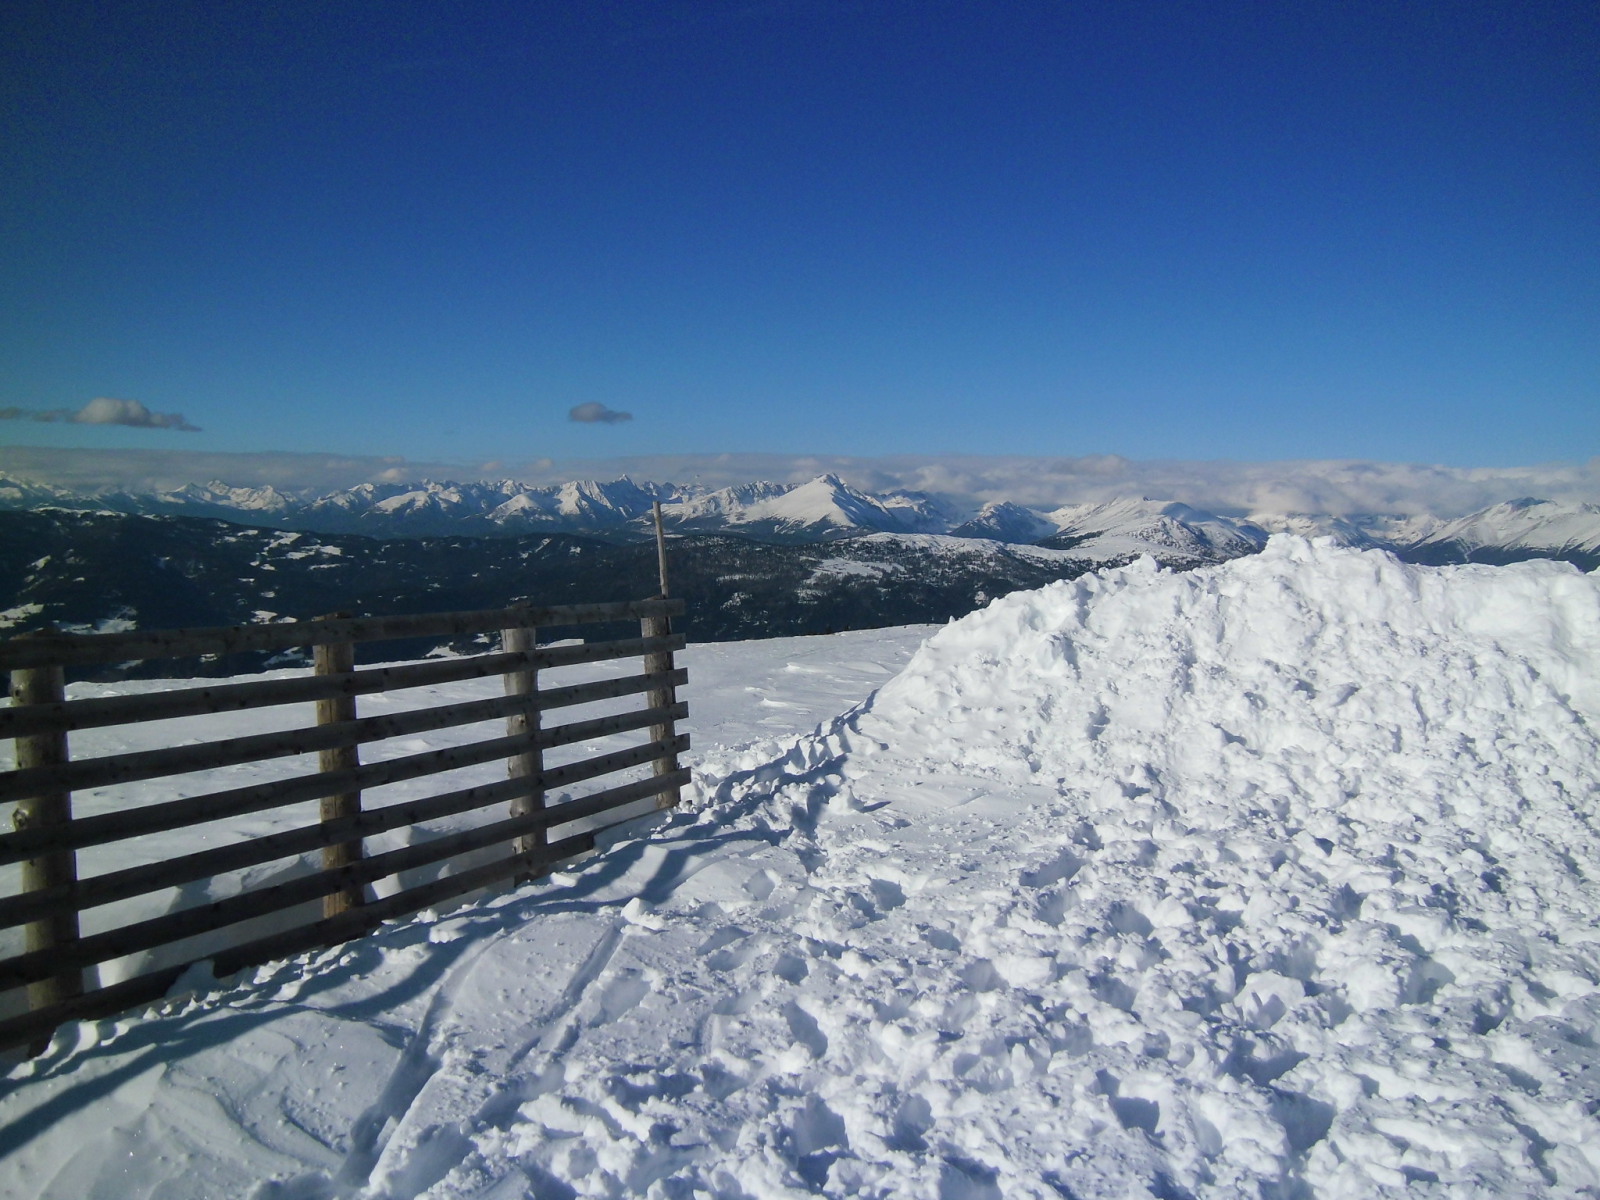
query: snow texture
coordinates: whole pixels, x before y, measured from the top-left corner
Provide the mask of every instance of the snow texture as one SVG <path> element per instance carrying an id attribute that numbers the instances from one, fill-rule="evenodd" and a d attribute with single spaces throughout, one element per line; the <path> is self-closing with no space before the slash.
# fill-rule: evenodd
<path id="1" fill-rule="evenodd" d="M 1506 567 L 1407 567 L 1385 553 L 1275 536 L 1261 555 L 1178 575 L 1147 562 L 1005 598 L 935 634 L 873 697 L 804 737 L 702 749 L 687 810 L 548 880 L 480 905 L 391 926 L 363 942 L 261 969 L 155 1014 L 64 1029 L 46 1056 L 16 1069 L 0 1101 L 4 1190 L 27 1197 L 479 1198 L 542 1197 L 1163 1197 L 1572 1196 L 1600 1194 L 1600 948 L 1597 944 L 1600 578 L 1545 561 Z"/>

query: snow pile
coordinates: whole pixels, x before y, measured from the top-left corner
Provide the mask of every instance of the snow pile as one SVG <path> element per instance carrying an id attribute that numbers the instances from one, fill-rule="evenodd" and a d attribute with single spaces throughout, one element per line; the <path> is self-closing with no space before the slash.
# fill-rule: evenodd
<path id="1" fill-rule="evenodd" d="M 801 1085 L 852 1131 L 839 1169 L 861 1179 L 860 1148 L 881 1144 L 873 1188 L 1072 1195 L 1174 1194 L 1359 1196 L 1411 1184 L 1512 1194 L 1600 1185 L 1600 933 L 1596 932 L 1600 766 L 1600 585 L 1562 564 L 1440 570 L 1405 566 L 1386 555 L 1279 537 L 1258 557 L 1179 576 L 1142 565 L 1011 596 L 937 634 L 871 705 L 834 734 L 838 755 L 775 793 L 814 808 L 819 794 L 898 827 L 872 839 L 823 819 L 814 833 L 824 851 L 809 881 L 839 891 L 811 938 L 847 949 L 807 1000 L 825 1052 L 852 1067 L 817 1072 Z"/>
<path id="2" fill-rule="evenodd" d="M 992 838 L 1032 845 L 1037 863 L 1016 876 L 1021 895 L 975 905 L 957 939 L 994 965 L 999 985 L 1037 996 L 1029 1035 L 1068 1050 L 1068 1069 L 1052 1054 L 1028 1140 L 1047 1124 L 1055 1150 L 1093 1141 L 1084 1159 L 1141 1162 L 1146 1180 L 1164 1173 L 1191 1189 L 1295 1178 L 1330 1196 L 1406 1182 L 1477 1183 L 1499 1194 L 1599 1182 L 1600 956 L 1597 952 L 1600 600 L 1596 579 L 1555 564 L 1439 570 L 1403 566 L 1387 555 L 1279 538 L 1258 558 L 1174 577 L 1144 565 L 1010 597 L 934 637 L 854 728 L 884 747 L 875 760 L 858 752 L 844 774 L 854 795 L 893 798 L 900 813 L 923 791 L 927 836 L 971 849 Z M 999 824 L 960 818 L 963 791 L 982 779 L 997 793 L 1027 790 L 1039 801 Z M 1103 1106 L 1065 1103 L 1073 1091 L 1102 1093 Z M 942 879 L 934 908 L 961 907 Z M 915 762 L 896 753 L 914 739 Z"/>
<path id="3" fill-rule="evenodd" d="M 1144 564 L 1007 598 L 935 635 L 873 700 L 782 751 L 771 742 L 706 753 L 695 808 L 565 874 L 445 919 L 402 924 L 346 949 L 274 966 L 162 1018 L 101 1023 L 64 1036 L 0 1098 L 0 1121 L 19 1145 L 0 1166 L 18 1196 L 493 1197 L 535 1196 L 1316 1197 L 1579 1194 L 1600 1188 L 1600 904 L 1596 790 L 1600 785 L 1600 578 L 1548 563 L 1436 569 L 1403 566 L 1387 555 L 1277 537 L 1260 556 L 1177 576 Z"/>

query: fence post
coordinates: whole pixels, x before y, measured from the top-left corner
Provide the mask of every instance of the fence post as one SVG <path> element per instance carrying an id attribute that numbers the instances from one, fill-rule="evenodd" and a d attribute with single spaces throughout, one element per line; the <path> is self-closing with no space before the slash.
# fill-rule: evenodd
<path id="1" fill-rule="evenodd" d="M 653 506 L 660 589 L 660 598 L 666 599 L 669 594 L 665 540 L 660 502 L 656 501 Z M 642 618 L 640 631 L 645 638 L 668 637 L 671 632 L 670 618 L 665 615 Z M 644 666 L 646 674 L 671 673 L 674 669 L 674 655 L 669 651 L 644 655 Z M 648 692 L 648 703 L 653 708 L 668 708 L 676 703 L 675 687 L 669 684 Z M 670 752 L 653 761 L 653 774 L 658 777 L 676 772 L 679 768 L 676 754 Z M 675 723 L 669 718 L 665 723 L 649 727 L 651 741 L 665 741 L 675 738 Z M 674 787 L 662 792 L 657 799 L 657 809 L 677 807 L 681 800 L 681 789 Z"/>
<path id="2" fill-rule="evenodd" d="M 353 671 L 355 648 L 352 642 L 316 643 L 313 648 L 315 675 L 345 674 Z M 320 801 L 320 819 L 326 823 L 360 814 L 362 794 L 357 790 L 325 796 Z M 356 720 L 356 701 L 354 695 L 338 695 L 316 701 L 316 718 L 319 725 Z M 322 866 L 325 871 L 335 871 L 360 860 L 363 855 L 362 841 L 358 839 L 327 845 L 322 850 Z M 318 751 L 319 770 L 326 773 L 359 767 L 359 752 L 357 745 L 348 745 Z M 364 903 L 363 889 L 358 885 L 324 896 L 323 917 L 332 918 Z"/>
<path id="3" fill-rule="evenodd" d="M 524 778 L 530 780 L 528 792 L 513 798 L 510 803 L 510 816 L 515 817 L 531 814 L 545 807 L 545 793 L 542 785 L 543 759 L 542 748 L 532 747 L 508 759 L 509 778 Z M 538 669 L 530 664 L 505 673 L 505 695 L 530 697 L 534 701 L 525 712 L 508 714 L 506 728 L 507 736 L 521 736 L 537 732 L 540 725 L 540 714 L 537 706 L 538 684 Z M 536 647 L 536 628 L 529 626 L 506 628 L 502 633 L 502 649 L 508 653 L 529 653 Z M 515 854 L 538 853 L 548 844 L 548 831 L 542 828 L 520 836 L 514 844 Z M 519 883 L 528 881 L 544 870 L 541 866 L 538 871 L 521 872 L 516 878 Z"/>
<path id="4" fill-rule="evenodd" d="M 59 703 L 64 700 L 64 670 L 59 665 L 13 670 L 11 677 L 11 703 L 16 706 Z M 23 893 L 74 884 L 77 878 L 74 850 L 47 851 L 22 863 L 21 888 Z M 12 817 L 17 831 L 62 825 L 72 821 L 70 790 L 43 794 L 18 800 Z M 25 949 L 29 952 L 55 950 L 78 940 L 79 933 L 78 910 L 65 905 L 58 911 L 25 926 Z M 69 758 L 67 734 L 63 730 L 15 738 L 15 767 L 19 769 L 65 765 Z M 83 993 L 83 974 L 79 968 L 28 985 L 29 1010 L 38 1011 Z M 31 1045 L 30 1053 L 40 1053 L 48 1043 L 48 1034 Z"/>

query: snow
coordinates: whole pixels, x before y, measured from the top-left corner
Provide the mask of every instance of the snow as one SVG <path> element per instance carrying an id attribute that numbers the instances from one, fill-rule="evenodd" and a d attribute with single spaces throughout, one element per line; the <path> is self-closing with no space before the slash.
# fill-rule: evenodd
<path id="1" fill-rule="evenodd" d="M 953 522 L 949 513 L 928 498 L 902 493 L 870 495 L 851 488 L 831 472 L 794 486 L 762 482 L 700 494 L 685 493 L 676 501 L 663 504 L 663 521 L 677 527 L 726 527 L 732 529 L 769 525 L 783 532 L 808 531 L 820 535 L 833 531 L 884 529 L 926 531 L 947 529 Z"/>
<path id="2" fill-rule="evenodd" d="M 0 1092 L 0 1189 L 21 1197 L 673 1197 L 1576 1196 L 1600 1191 L 1600 934 L 1595 927 L 1600 771 L 1600 578 L 1557 563 L 1427 569 L 1321 540 L 1274 537 L 1261 555 L 1174 575 L 1148 562 L 1007 597 L 941 630 L 890 631 L 690 649 L 696 778 L 685 808 L 530 887 L 173 998 L 166 1012 L 68 1027 Z"/>
<path id="3" fill-rule="evenodd" d="M 0 628 L 8 628 L 25 623 L 43 611 L 43 604 L 32 603 L 19 605 L 4 609 L 0 609 Z"/>
<path id="4" fill-rule="evenodd" d="M 1441 523 L 1417 544 L 1421 546 L 1456 544 L 1468 550 L 1485 547 L 1542 554 L 1579 552 L 1592 554 L 1600 551 L 1600 506 L 1589 504 L 1566 504 L 1525 498 L 1494 506 L 1454 521 Z"/>
<path id="5" fill-rule="evenodd" d="M 1166 562 L 1194 565 L 1256 552 L 1265 540 L 1263 532 L 1250 524 L 1204 512 L 1181 503 L 1125 498 L 1106 502 L 1063 506 L 1045 515 L 1060 535 L 1083 539 L 1072 548 L 1079 557 L 1099 562 L 1131 559 L 1143 554 L 1161 554 Z"/>

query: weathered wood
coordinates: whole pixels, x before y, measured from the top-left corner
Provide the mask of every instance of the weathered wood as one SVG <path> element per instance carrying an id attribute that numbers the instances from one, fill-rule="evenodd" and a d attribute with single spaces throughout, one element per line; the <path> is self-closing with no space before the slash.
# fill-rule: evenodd
<path id="1" fill-rule="evenodd" d="M 666 686 L 677 686 L 687 682 L 687 669 L 676 668 L 671 672 L 664 675 L 645 674 L 539 690 L 536 708 L 541 712 L 656 690 Z"/>
<path id="2" fill-rule="evenodd" d="M 511 840 L 531 830 L 548 826 L 565 806 L 557 806 L 363 858 L 334 871 L 324 871 L 92 935 L 46 952 L 29 952 L 0 961 L 0 988 L 14 988 L 48 977 L 66 968 L 75 969 L 136 953 L 315 900 L 339 890 L 362 886 L 381 878 Z M 607 802 L 610 809 L 673 784 L 668 780 L 653 778 L 629 787 L 608 790 L 631 797 Z M 577 818 L 563 815 L 560 822 Z"/>
<path id="3" fill-rule="evenodd" d="M 542 873 L 542 868 L 593 848 L 594 831 L 584 831 L 547 844 L 541 857 L 530 854 L 518 855 L 474 867 L 371 902 L 340 917 L 269 936 L 241 946 L 218 952 L 212 959 L 215 972 L 221 977 L 247 966 L 337 942 L 364 932 L 379 922 L 420 909 L 523 873 Z M 566 804 L 550 807 L 531 817 L 554 825 L 592 816 L 650 798 L 665 786 L 680 786 L 691 777 L 686 768 L 677 777 L 645 780 L 618 786 Z"/>
<path id="4" fill-rule="evenodd" d="M 317 644 L 314 650 L 314 672 L 320 676 L 346 675 L 353 672 L 355 648 L 351 642 Z M 340 694 L 316 701 L 316 718 L 319 727 L 347 728 L 358 725 L 355 696 Z M 320 804 L 321 823 L 326 829 L 360 814 L 362 794 L 358 788 L 322 796 Z M 323 748 L 318 754 L 319 771 L 328 774 L 351 772 L 359 768 L 359 749 L 354 743 Z M 362 841 L 354 839 L 326 843 L 321 853 L 324 871 L 337 871 L 362 858 Z M 363 903 L 363 890 L 357 886 L 345 888 L 324 897 L 324 917 L 332 917 Z"/>
<path id="5" fill-rule="evenodd" d="M 297 828 L 236 843 L 94 876 L 42 891 L 0 898 L 0 928 L 15 926 L 62 906 L 80 911 L 240 869 L 316 851 L 329 844 L 355 837 L 368 837 L 397 828 L 467 812 L 512 800 L 533 783 L 526 779 L 514 778 L 492 784 L 471 787 L 416 800 L 361 811 L 341 821 Z M 651 743 L 567 764 L 546 775 L 549 784 L 564 786 L 652 761 L 663 753 L 687 751 L 690 737 L 680 734 L 672 745 Z M 571 801 L 558 807 L 567 813 Z"/>
<path id="6" fill-rule="evenodd" d="M 660 501 L 653 501 L 653 519 L 656 547 L 660 595 L 660 599 L 666 600 L 670 594 L 666 550 L 666 540 L 664 531 L 662 509 Z M 669 615 L 664 612 L 656 615 Z"/>
<path id="7" fill-rule="evenodd" d="M 17 770 L 0 774 L 0 798 L 21 799 L 17 831 L 0 837 L 0 861 L 66 864 L 23 895 L 0 898 L 0 924 L 51 928 L 52 938 L 0 963 L 0 988 L 28 987 L 38 1007 L 28 1015 L 0 1022 L 0 1047 L 39 1041 L 60 1020 L 108 1013 L 161 995 L 183 968 L 170 968 L 83 995 L 82 968 L 239 924 L 321 897 L 324 918 L 213 955 L 217 971 L 355 935 L 381 920 L 512 877 L 525 877 L 594 844 L 590 831 L 551 841 L 548 830 L 661 796 L 670 805 L 690 774 L 676 766 L 690 739 L 675 734 L 675 721 L 688 712 L 675 695 L 688 676 L 671 659 L 685 640 L 671 633 L 669 619 L 685 606 L 666 597 L 664 539 L 656 513 L 663 596 L 645 601 L 381 618 L 326 618 L 299 624 L 95 635 L 48 634 L 0 643 L 0 668 L 14 671 L 14 703 L 0 714 L 0 735 L 18 739 Z M 171 692 L 66 702 L 61 685 L 63 666 L 279 649 L 312 646 L 317 666 L 315 676 L 175 689 Z M 65 749 L 69 730 L 306 702 L 317 704 L 316 727 L 72 763 Z M 72 870 L 76 848 L 218 820 L 310 799 L 323 800 L 319 824 L 77 881 Z M 70 817 L 70 791 L 316 751 L 319 772 L 75 820 Z M 313 874 L 86 937 L 78 935 L 79 911 L 321 848 L 325 868 Z M 506 653 L 356 671 L 354 643 L 374 640 L 478 634 L 506 630 Z M 362 719 L 355 712 L 356 695 L 506 673 L 506 696 Z M 363 813 L 360 790 L 498 759 L 508 759 L 508 779 Z M 502 717 L 508 720 L 507 736 L 362 766 L 357 746 L 371 741 Z M 509 800 L 507 819 L 364 858 L 362 837 Z M 384 877 L 509 842 L 511 855 L 390 896 L 361 903 L 366 886 Z M 648 619 L 638 638 L 535 649 L 531 627 Z M 636 656 L 644 658 L 644 674 L 541 691 L 539 670 Z M 652 741 L 544 770 L 543 750 L 648 727 Z M 544 728 L 541 712 L 642 692 L 648 709 Z M 547 790 L 648 764 L 654 775 L 550 806 Z M 49 670 L 54 687 L 31 686 L 39 665 Z M 61 803 L 53 810 L 34 803 L 51 796 Z"/>
<path id="8" fill-rule="evenodd" d="M 338 676 L 310 675 L 66 701 L 62 703 L 0 710 L 0 739 L 51 731 L 67 732 L 90 728 L 198 716 L 300 703 L 311 703 L 335 695 L 355 696 L 497 676 L 522 664 L 514 655 L 492 654 L 365 669 Z"/>
<path id="9" fill-rule="evenodd" d="M 522 816 L 544 807 L 543 752 L 539 747 L 531 747 L 524 752 L 508 759 L 508 774 L 512 779 L 528 779 L 531 785 L 512 799 L 509 812 L 513 816 Z M 540 715 L 534 705 L 538 692 L 538 671 L 536 667 L 506 673 L 504 684 L 506 696 L 523 698 L 528 704 L 522 711 L 509 714 L 506 720 L 506 731 L 509 736 L 527 735 L 539 731 Z M 506 652 L 525 653 L 534 649 L 536 644 L 536 629 L 524 627 L 514 627 L 502 631 L 502 646 Z M 520 837 L 513 849 L 519 854 L 541 852 L 548 839 L 542 827 Z"/>
<path id="10" fill-rule="evenodd" d="M 362 670 L 340 676 L 309 676 L 139 694 L 70 700 L 62 702 L 0 709 L 0 740 L 42 733 L 65 733 L 84 729 L 314 702 L 335 695 L 358 696 L 498 676 L 530 664 L 532 660 L 523 655 L 495 654 Z M 544 711 L 643 692 L 661 682 L 645 674 L 542 689 L 537 706 Z M 679 667 L 673 682 L 685 683 L 687 671 Z"/>
<path id="11" fill-rule="evenodd" d="M 507 696 L 312 727 L 182 746 L 128 753 L 0 773 L 0 802 L 41 791 L 76 791 L 325 750 L 505 717 L 528 702 L 525 697 Z M 677 639 L 655 639 L 655 645 L 669 646 Z M 640 642 L 596 644 L 603 647 Z M 560 649 L 587 650 L 587 645 Z M 582 661 L 597 661 L 603 656 L 597 655 Z M 664 660 L 671 665 L 670 652 Z"/>
<path id="12" fill-rule="evenodd" d="M 654 741 L 547 769 L 543 774 L 544 790 L 565 786 L 659 760 L 662 756 L 684 752 L 691 744 L 688 734 L 679 734 L 670 740 Z M 563 807 L 572 801 L 567 801 L 555 807 Z"/>
<path id="13" fill-rule="evenodd" d="M 0 1051 L 27 1047 L 29 1055 L 37 1055 L 47 1048 L 53 1031 L 68 1020 L 90 1020 L 114 1015 L 136 1006 L 160 1000 L 188 967 L 178 966 L 126 980 L 104 988 L 93 989 L 48 1007 L 0 1021 Z"/>
<path id="14" fill-rule="evenodd" d="M 664 677 L 669 675 L 675 670 L 672 650 L 663 650 L 646 655 L 644 659 L 646 673 Z M 646 640 L 665 641 L 671 637 L 669 618 L 665 616 L 650 616 L 642 620 L 642 632 Z M 675 687 L 668 684 L 647 693 L 647 701 L 654 710 L 673 710 L 677 705 Z M 675 737 L 675 725 L 671 718 L 650 727 L 649 736 L 653 742 L 668 743 Z M 678 772 L 679 764 L 676 754 L 667 754 L 656 761 L 652 770 L 659 778 Z M 681 802 L 681 791 L 675 788 L 661 793 L 659 805 L 662 809 L 675 807 Z"/>
<path id="15" fill-rule="evenodd" d="M 76 819 L 67 827 L 0 834 L 0 865 L 52 850 L 77 849 L 316 799 L 331 791 L 372 788 L 523 753 L 530 740 L 545 749 L 674 721 L 687 715 L 687 706 L 680 702 L 666 710 L 653 708 L 554 727 L 524 738 L 506 737 L 414 754 L 360 766 L 353 771 L 299 776 Z"/>
<path id="16" fill-rule="evenodd" d="M 662 651 L 682 650 L 687 643 L 682 635 L 671 635 L 660 639 L 633 639 L 566 646 L 548 647 L 534 652 L 531 659 L 540 669 L 584 664 L 621 658 L 648 656 Z"/>
<path id="17" fill-rule="evenodd" d="M 685 767 L 671 776 L 656 776 L 620 785 L 555 805 L 549 806 L 540 814 L 550 828 L 612 810 L 659 795 L 663 790 L 680 787 L 690 780 L 692 773 Z"/>
<path id="18" fill-rule="evenodd" d="M 497 676 L 526 665 L 529 660 L 506 654 L 483 655 L 364 669 L 340 676 L 308 676 L 178 689 L 134 695 L 90 698 L 0 710 L 0 739 L 49 733 L 313 702 L 335 695 L 355 696 Z M 609 659 L 639 656 L 648 651 L 635 640 L 546 648 L 536 665 L 543 667 L 566 666 Z M 544 691 L 539 705 L 548 709 L 604 696 L 577 697 L 576 688 L 614 686 L 615 680 Z"/>
<path id="19" fill-rule="evenodd" d="M 0 801 L 46 786 L 65 787 L 77 791 L 316 752 L 320 755 L 365 743 L 495 719 L 514 707 L 504 698 L 495 698 L 360 719 L 348 719 L 317 726 L 82 760 L 55 767 L 0 773 Z M 338 695 L 316 701 L 319 723 L 326 713 L 354 712 L 354 697 Z"/>
<path id="20" fill-rule="evenodd" d="M 500 739 L 424 752 L 360 766 L 350 772 L 303 775 L 80 818 L 67 830 L 29 831 L 0 836 L 0 864 L 14 862 L 45 849 L 81 848 L 157 833 L 320 798 L 331 790 L 372 788 L 503 758 L 524 748 L 522 739 Z"/>
<path id="21" fill-rule="evenodd" d="M 16 831 L 53 833 L 70 827 L 72 817 L 70 792 L 43 790 L 19 798 L 12 816 Z M 58 909 L 31 922 L 25 929 L 25 950 L 47 958 L 68 951 L 79 942 L 79 928 L 76 910 Z M 50 849 L 22 862 L 21 887 L 24 893 L 47 892 L 76 882 L 76 857 L 71 849 Z M 64 697 L 64 674 L 60 667 L 47 666 L 12 672 L 11 695 L 12 704 L 31 705 L 59 703 Z M 50 770 L 68 762 L 68 739 L 65 733 L 46 733 L 15 739 L 15 759 L 20 769 Z M 32 982 L 29 988 L 29 1007 L 36 1010 L 49 1007 L 82 992 L 82 971 L 63 966 Z"/>
<path id="22" fill-rule="evenodd" d="M 255 940 L 219 953 L 212 961 L 216 973 L 223 977 L 243 968 L 326 945 L 331 945 L 366 932 L 383 920 L 436 904 L 498 882 L 531 865 L 512 857 L 445 877 L 373 902 L 335 918 Z M 103 1018 L 164 997 L 187 967 L 176 966 L 145 974 L 71 999 L 47 1009 L 0 1021 L 0 1050 L 48 1040 L 51 1031 L 66 1020 Z M 556 860 L 592 849 L 592 834 L 578 834 L 547 847 Z"/>
<path id="23" fill-rule="evenodd" d="M 661 506 L 658 500 L 653 506 L 654 526 L 657 550 L 660 599 L 667 602 L 670 592 L 666 546 Z M 670 613 L 665 610 L 642 617 L 641 630 L 646 639 L 671 637 Z M 672 651 L 654 651 L 645 660 L 646 672 L 669 673 L 673 668 Z M 668 686 L 650 693 L 651 707 L 670 708 L 676 701 L 675 688 Z M 664 756 L 655 762 L 653 770 L 658 777 L 671 775 L 680 769 L 676 754 Z M 675 733 L 673 723 L 651 728 L 652 741 L 669 742 Z M 681 801 L 681 790 L 674 789 L 661 793 L 659 807 L 664 808 L 676 807 Z"/>
<path id="24" fill-rule="evenodd" d="M 422 799 L 362 811 L 343 821 L 302 827 L 82 879 L 70 887 L 0 899 L 0 928 L 17 925 L 54 906 L 66 906 L 81 910 L 112 903 L 220 874 L 320 850 L 327 844 L 355 836 L 368 837 L 394 829 L 501 803 L 511 798 L 524 781 L 503 781 L 488 785 L 480 785 Z"/>
<path id="25" fill-rule="evenodd" d="M 538 607 L 533 606 L 451 613 L 332 619 L 212 628 L 144 631 L 98 634 L 38 633 L 0 643 L 0 671 L 52 665 L 75 666 L 155 659 L 275 651 L 335 641 L 364 642 L 418 638 L 468 636 L 524 625 L 550 627 L 632 620 L 659 613 L 676 616 L 684 611 L 682 601 L 655 599 L 637 601 Z"/>

